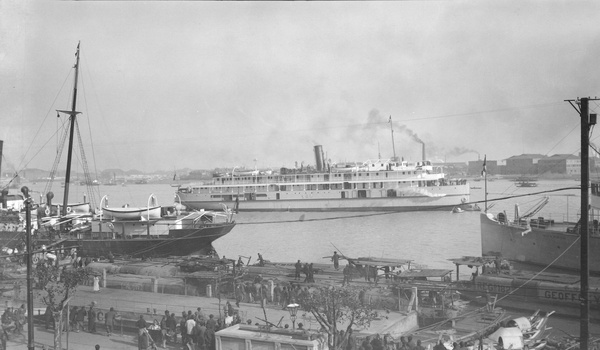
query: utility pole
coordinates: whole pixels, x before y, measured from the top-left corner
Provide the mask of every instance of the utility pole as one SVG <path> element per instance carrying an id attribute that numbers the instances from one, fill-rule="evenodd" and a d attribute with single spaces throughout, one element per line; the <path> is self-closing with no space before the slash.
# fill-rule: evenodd
<path id="1" fill-rule="evenodd" d="M 29 195 L 29 190 L 25 185 L 20 189 L 25 198 L 26 222 L 26 246 L 27 251 L 26 255 L 27 261 L 27 276 L 26 280 L 27 290 L 27 314 L 28 336 L 28 350 L 35 350 L 34 341 L 33 310 L 33 300 L 32 277 L 32 253 L 33 251 L 31 243 L 31 199 Z"/>
<path id="2" fill-rule="evenodd" d="M 580 115 L 581 129 L 581 214 L 579 231 L 581 240 L 580 257 L 580 267 L 581 271 L 580 276 L 581 280 L 580 285 L 581 304 L 580 313 L 580 339 L 579 350 L 588 350 L 589 336 L 589 267 L 588 263 L 589 249 L 589 193 L 589 134 L 590 126 L 596 124 L 596 114 L 589 114 L 589 101 L 599 99 L 583 98 L 576 100 L 567 100 L 575 109 Z"/>

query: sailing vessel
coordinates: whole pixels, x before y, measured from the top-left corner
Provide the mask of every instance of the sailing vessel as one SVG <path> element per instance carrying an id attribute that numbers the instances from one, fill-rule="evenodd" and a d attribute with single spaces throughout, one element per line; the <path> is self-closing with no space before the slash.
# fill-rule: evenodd
<path id="1" fill-rule="evenodd" d="M 63 201 L 62 205 L 52 203 L 53 193 L 47 193 L 46 203 L 39 206 L 35 212 L 37 219 L 37 227 L 33 235 L 34 245 L 38 247 L 45 246 L 48 251 L 60 248 L 70 249 L 74 248 L 78 250 L 78 255 L 94 257 L 116 255 L 139 257 L 168 256 L 181 256 L 198 253 L 205 254 L 212 250 L 211 242 L 230 232 L 236 224 L 234 220 L 232 211 L 226 208 L 217 212 L 208 211 L 184 212 L 177 206 L 159 206 L 154 196 L 149 197 L 154 200 L 143 210 L 128 208 L 111 208 L 106 205 L 98 213 L 91 208 L 96 207 L 85 199 L 83 203 L 69 203 L 69 194 L 74 132 L 77 127 L 76 116 L 80 113 L 76 109 L 78 72 L 80 55 L 78 43 L 76 54 L 75 77 L 71 110 L 61 110 L 57 112 L 68 114 L 70 124 L 67 162 Z M 3 247 L 22 246 L 26 236 L 22 218 L 17 230 L 0 232 L 0 241 Z M 86 173 L 86 183 L 92 182 Z"/>
<path id="2" fill-rule="evenodd" d="M 470 189 L 466 180 L 448 180 L 440 167 L 434 167 L 430 161 L 422 161 L 412 164 L 392 159 L 381 159 L 365 161 L 360 167 L 345 167 L 327 166 L 323 159 L 322 145 L 314 146 L 316 161 L 316 167 L 303 167 L 299 170 L 282 168 L 278 173 L 266 173 L 262 174 L 257 171 L 241 174 L 234 172 L 213 177 L 211 182 L 178 188 L 177 195 L 183 204 L 191 208 L 218 210 L 222 203 L 229 206 L 239 206 L 239 211 L 407 211 L 430 210 L 449 210 L 469 201 Z"/>

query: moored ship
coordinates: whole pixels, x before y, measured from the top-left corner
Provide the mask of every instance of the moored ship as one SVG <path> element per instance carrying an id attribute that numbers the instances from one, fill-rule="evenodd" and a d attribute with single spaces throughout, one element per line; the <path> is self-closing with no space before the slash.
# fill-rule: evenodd
<path id="1" fill-rule="evenodd" d="M 580 239 L 580 225 L 576 223 L 546 219 L 542 217 L 534 218 L 517 215 L 514 220 L 510 220 L 504 212 L 495 216 L 490 213 L 482 213 L 480 218 L 481 226 L 482 254 L 486 256 L 501 256 L 506 259 L 517 262 L 544 267 L 549 266 L 555 268 L 573 271 L 580 271 L 581 248 L 579 243 Z M 591 208 L 588 243 L 590 252 L 595 252 L 588 255 L 590 273 L 598 275 L 600 271 L 600 247 L 600 229 L 598 223 L 600 216 L 600 183 L 592 183 Z"/>
<path id="2" fill-rule="evenodd" d="M 514 309 L 534 311 L 541 308 L 554 310 L 558 315 L 570 317 L 579 317 L 581 296 L 580 279 L 579 275 L 564 273 L 532 271 L 515 269 L 506 260 L 495 257 L 463 257 L 456 259 L 450 259 L 457 267 L 457 275 L 459 275 L 459 266 L 467 266 L 476 270 L 469 280 L 459 280 L 454 283 L 455 289 L 465 298 L 477 304 L 493 303 L 499 306 Z M 600 278 L 592 277 L 589 281 L 589 296 L 590 307 L 594 312 L 594 320 L 600 320 L 600 292 Z"/>
<path id="3" fill-rule="evenodd" d="M 245 174 L 220 174 L 207 183 L 179 188 L 177 194 L 183 205 L 196 209 L 218 210 L 222 204 L 229 206 L 239 206 L 239 211 L 395 211 L 446 210 L 469 201 L 470 190 L 466 180 L 448 180 L 440 167 L 434 167 L 428 160 L 412 164 L 391 160 L 370 160 L 361 165 L 327 166 L 321 156 L 321 146 L 315 146 L 316 166 L 313 170 L 282 169 L 277 173 L 266 173 L 262 174 L 257 171 Z"/>
<path id="4" fill-rule="evenodd" d="M 187 213 L 177 206 L 159 206 L 154 196 L 150 196 L 149 205 L 145 208 L 110 208 L 103 199 L 101 209 L 94 210 L 93 192 L 89 194 L 92 200 L 84 199 L 83 203 L 69 203 L 70 171 L 73 147 L 73 134 L 78 128 L 75 118 L 80 112 L 76 111 L 77 84 L 80 54 L 78 44 L 76 56 L 74 85 L 71 110 L 57 110 L 69 116 L 70 134 L 63 200 L 62 204 L 52 204 L 53 192 L 47 192 L 46 203 L 31 205 L 32 227 L 32 237 L 34 248 L 38 252 L 59 250 L 78 249 L 78 255 L 94 257 L 116 255 L 140 257 L 181 256 L 198 253 L 205 254 L 212 250 L 212 242 L 230 232 L 236 224 L 231 209 L 215 212 L 201 210 Z M 3 209 L 0 216 L 0 243 L 6 252 L 22 251 L 27 237 L 25 226 L 25 213 L 21 204 L 18 208 Z M 26 203 L 30 201 L 28 190 L 23 187 L 23 192 Z M 86 172 L 86 184 L 93 184 Z M 81 159 L 86 160 L 81 147 Z M 2 208 L 9 208 L 5 202 Z M 3 194 L 4 203 L 7 197 Z M 69 133 L 64 133 L 65 138 Z M 61 156 L 58 152 L 57 159 Z"/>

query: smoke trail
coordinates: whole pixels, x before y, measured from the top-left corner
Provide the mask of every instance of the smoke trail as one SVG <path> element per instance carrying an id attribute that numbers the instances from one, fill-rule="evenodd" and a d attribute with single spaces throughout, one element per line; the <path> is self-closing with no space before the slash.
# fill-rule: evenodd
<path id="1" fill-rule="evenodd" d="M 468 153 L 477 153 L 478 155 L 478 152 L 472 149 L 467 148 L 463 147 L 455 147 L 446 152 L 446 154 L 449 156 L 459 156 Z"/>
<path id="2" fill-rule="evenodd" d="M 379 125 L 383 128 L 389 128 L 389 117 L 382 116 L 377 109 L 374 109 L 369 112 L 368 119 L 368 124 L 375 124 Z M 410 129 L 405 125 L 396 126 L 398 125 L 393 125 L 395 130 L 408 136 L 413 140 L 420 143 L 424 143 L 418 136 L 415 132 Z"/>
<path id="3" fill-rule="evenodd" d="M 405 125 L 400 125 L 398 128 L 399 131 L 409 136 L 413 140 L 415 141 L 423 144 L 424 142 L 419 138 L 417 134 L 410 129 Z"/>

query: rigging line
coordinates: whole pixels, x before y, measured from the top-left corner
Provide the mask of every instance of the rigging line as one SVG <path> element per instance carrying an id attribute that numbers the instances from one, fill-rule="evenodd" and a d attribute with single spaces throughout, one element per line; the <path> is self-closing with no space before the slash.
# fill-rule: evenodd
<path id="1" fill-rule="evenodd" d="M 546 156 L 561 143 L 570 135 L 572 134 L 575 129 L 579 128 L 580 124 L 579 123 L 577 124 L 561 139 L 545 154 Z"/>
<path id="2" fill-rule="evenodd" d="M 30 150 L 33 145 L 33 140 L 35 140 L 42 129 L 45 122 L 50 114 L 51 109 L 52 111 L 52 106 L 54 106 L 58 98 L 66 83 L 71 75 L 72 68 L 70 68 L 66 78 L 57 93 L 46 114 L 46 115 L 43 120 L 35 134 L 29 146 L 25 152 L 21 161 L 21 162 L 17 168 L 22 170 L 22 163 L 26 157 Z M 28 161 L 25 165 L 26 166 L 32 161 Z M 35 154 L 36 156 L 39 152 L 39 151 Z"/>
<path id="3" fill-rule="evenodd" d="M 385 212 L 376 212 L 365 214 L 332 217 L 326 218 L 300 219 L 277 221 L 251 222 L 244 223 L 244 222 L 237 223 L 237 225 L 250 225 L 271 224 L 292 223 L 307 222 L 326 221 L 333 220 L 357 218 L 370 217 L 403 213 L 399 211 L 389 211 Z M 511 196 L 507 196 L 493 199 L 489 199 L 486 201 L 491 202 L 505 200 L 522 197 L 532 196 L 547 193 L 569 190 L 579 190 L 581 187 L 566 187 L 557 189 L 549 190 Z M 438 206 L 440 207 L 429 208 L 421 211 L 436 211 L 449 206 Z M 463 203 L 461 204 L 476 204 L 485 203 L 485 200 L 480 200 L 478 201 L 474 201 Z"/>
<path id="4" fill-rule="evenodd" d="M 58 165 L 62 156 L 62 153 L 64 149 L 64 145 L 66 141 L 68 135 L 65 131 L 60 140 L 60 144 L 55 155 L 55 158 L 49 175 L 50 179 L 46 183 L 44 189 L 44 193 L 48 193 L 52 188 L 55 176 L 57 171 Z M 68 121 L 68 120 L 63 123 L 63 127 Z M 58 129 L 56 133 L 60 132 Z"/>
<path id="5" fill-rule="evenodd" d="M 548 103 L 544 104 L 539 104 L 526 106 L 516 107 L 510 107 L 493 110 L 481 111 L 472 112 L 468 113 L 452 114 L 439 116 L 428 117 L 422 118 L 402 119 L 398 121 L 415 121 L 432 119 L 436 119 L 453 117 L 470 116 L 474 115 L 491 113 L 498 112 L 503 112 L 519 110 L 524 109 L 531 109 L 543 107 L 549 107 L 554 106 L 561 105 L 561 103 Z"/>
<path id="6" fill-rule="evenodd" d="M 93 138 L 93 135 L 91 131 L 91 124 L 89 114 L 86 92 L 86 88 L 83 79 L 81 79 L 82 91 L 83 97 L 85 104 L 87 123 L 88 129 L 89 139 L 91 146 L 92 155 L 94 166 L 94 171 L 95 179 L 98 179 L 98 173 L 96 160 L 95 153 Z"/>
<path id="7" fill-rule="evenodd" d="M 446 118 L 466 116 L 499 112 L 511 111 L 523 109 L 529 109 L 543 107 L 549 107 L 563 104 L 559 103 L 548 103 L 546 104 L 541 104 L 517 107 L 510 107 L 501 109 L 482 111 L 473 112 L 467 113 L 461 113 L 438 116 L 426 117 L 421 118 L 405 119 L 399 120 L 400 122 L 415 121 Z M 310 128 L 300 129 L 295 129 L 283 130 L 289 132 L 312 131 L 313 130 L 326 130 L 331 129 L 346 128 L 363 127 L 373 125 L 382 125 L 390 123 L 386 120 L 387 121 L 353 124 L 343 125 L 327 126 Z"/>
<path id="8" fill-rule="evenodd" d="M 18 169 L 24 169 L 26 167 L 40 154 L 42 150 L 44 150 L 46 145 L 48 145 L 54 136 L 58 134 L 60 130 L 56 130 L 58 131 L 55 131 L 33 156 L 32 158 L 21 167 L 21 165 L 19 165 Z M 17 170 L 17 172 L 21 172 L 18 170 Z M 28 149 L 28 151 L 26 153 L 30 151 Z"/>

